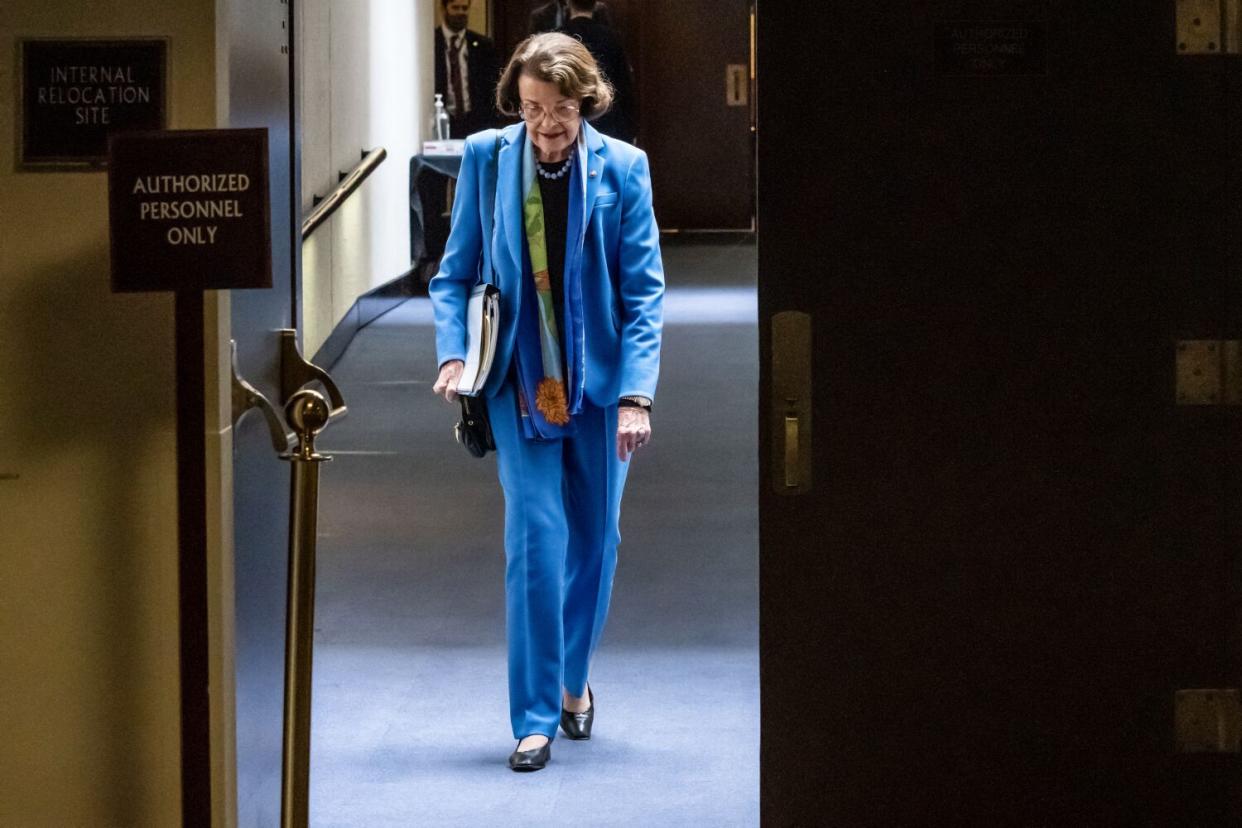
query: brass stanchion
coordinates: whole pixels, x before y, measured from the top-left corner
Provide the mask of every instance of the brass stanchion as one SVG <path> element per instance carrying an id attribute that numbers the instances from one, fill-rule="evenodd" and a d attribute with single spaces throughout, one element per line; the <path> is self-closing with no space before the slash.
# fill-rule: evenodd
<path id="1" fill-rule="evenodd" d="M 292 463 L 290 547 L 288 568 L 281 819 L 282 828 L 304 828 L 308 825 L 310 758 L 312 664 L 316 545 L 319 469 L 321 463 L 331 459 L 316 452 L 313 441 L 329 420 L 330 409 L 323 396 L 313 390 L 300 390 L 292 396 L 285 408 L 286 420 L 295 432 L 299 444 L 294 451 L 281 457 Z"/>

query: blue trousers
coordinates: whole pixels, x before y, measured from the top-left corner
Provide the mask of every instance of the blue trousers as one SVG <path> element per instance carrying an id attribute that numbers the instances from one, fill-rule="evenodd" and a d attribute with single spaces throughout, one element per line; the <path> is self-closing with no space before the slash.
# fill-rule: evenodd
<path id="1" fill-rule="evenodd" d="M 590 662 L 606 621 L 617 558 L 619 507 L 629 463 L 620 461 L 616 453 L 617 405 L 600 408 L 584 400 L 574 436 L 558 440 L 534 440 L 524 437 L 512 378 L 488 402 L 500 480 L 505 499 L 506 613 L 510 714 L 515 739 L 538 733 L 553 738 L 559 723 L 562 686 L 575 696 L 585 696 Z"/>

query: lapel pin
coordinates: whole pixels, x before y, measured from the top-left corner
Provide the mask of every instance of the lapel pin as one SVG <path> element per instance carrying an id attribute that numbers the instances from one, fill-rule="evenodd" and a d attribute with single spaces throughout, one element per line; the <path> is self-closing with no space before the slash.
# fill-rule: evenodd
<path id="1" fill-rule="evenodd" d="M 595 178 L 597 175 L 597 171 L 595 170 L 590 170 L 589 175 L 590 178 Z"/>

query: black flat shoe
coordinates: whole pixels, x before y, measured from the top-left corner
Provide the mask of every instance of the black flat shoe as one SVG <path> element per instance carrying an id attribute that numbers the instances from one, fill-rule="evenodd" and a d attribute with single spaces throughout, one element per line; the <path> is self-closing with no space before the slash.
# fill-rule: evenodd
<path id="1" fill-rule="evenodd" d="M 593 693 L 588 684 L 588 694 L 590 705 L 586 711 L 581 713 L 573 713 L 562 708 L 560 720 L 560 725 L 566 736 L 572 740 L 590 740 L 594 714 Z"/>
<path id="2" fill-rule="evenodd" d="M 543 769 L 550 760 L 550 751 L 551 739 L 544 745 L 535 749 L 524 751 L 515 750 L 510 756 L 508 760 L 509 767 L 514 771 L 527 772 Z"/>

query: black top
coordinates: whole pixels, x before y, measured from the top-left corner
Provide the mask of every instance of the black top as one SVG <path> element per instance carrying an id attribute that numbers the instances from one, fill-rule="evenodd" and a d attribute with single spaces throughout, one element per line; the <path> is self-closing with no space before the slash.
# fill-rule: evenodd
<path id="1" fill-rule="evenodd" d="M 579 39 L 592 54 L 606 78 L 614 87 L 614 101 L 609 111 L 592 122 L 596 129 L 609 136 L 633 143 L 637 134 L 636 100 L 633 79 L 621 39 L 615 29 L 591 19 L 580 17 L 565 22 L 559 31 Z"/>
<path id="2" fill-rule="evenodd" d="M 567 239 L 567 225 L 570 184 L 574 174 L 572 170 L 560 178 L 552 179 L 537 176 L 543 206 L 549 275 L 556 323 L 564 357 L 565 330 L 563 306 L 564 294 L 564 275 Z M 561 163 L 543 166 L 546 171 L 555 172 L 562 168 Z M 565 163 L 573 164 L 573 152 Z"/>

